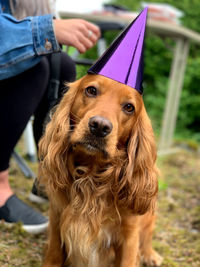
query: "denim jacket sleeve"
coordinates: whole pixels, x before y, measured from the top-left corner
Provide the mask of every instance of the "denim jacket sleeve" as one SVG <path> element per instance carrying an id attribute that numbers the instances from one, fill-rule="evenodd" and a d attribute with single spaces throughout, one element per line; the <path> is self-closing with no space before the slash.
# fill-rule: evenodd
<path id="1" fill-rule="evenodd" d="M 60 48 L 56 40 L 53 27 L 52 19 L 52 15 L 47 15 L 31 17 L 28 17 L 20 21 L 16 20 L 13 16 L 1 12 L 1 2 L 0 5 L 0 80 L 2 80 L 16 75 L 30 68 L 35 65 L 41 60 L 41 56 L 55 52 L 60 51 Z"/>

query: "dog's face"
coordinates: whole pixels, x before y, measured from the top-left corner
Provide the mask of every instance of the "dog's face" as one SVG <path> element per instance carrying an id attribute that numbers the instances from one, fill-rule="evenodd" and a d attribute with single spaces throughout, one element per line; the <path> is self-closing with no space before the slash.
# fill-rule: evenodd
<path id="1" fill-rule="evenodd" d="M 120 205 L 130 208 L 136 213 L 143 214 L 147 211 L 154 208 L 157 191 L 157 170 L 155 165 L 156 157 L 156 149 L 152 126 L 145 109 L 142 97 L 135 89 L 99 75 L 92 75 L 90 74 L 75 82 L 70 84 L 68 92 L 64 95 L 53 116 L 51 122 L 47 125 L 45 133 L 40 142 L 39 148 L 39 155 L 42 159 L 41 166 L 41 175 L 47 178 L 52 188 L 71 188 L 72 181 L 76 180 L 75 187 L 79 181 L 81 186 L 81 182 L 89 183 L 88 192 L 89 192 L 97 179 L 97 183 L 95 186 L 103 186 L 106 192 L 110 189 L 111 184 L 114 184 L 116 200 L 120 202 Z M 77 195 L 76 189 L 74 194 Z"/>
<path id="2" fill-rule="evenodd" d="M 81 150 L 90 155 L 100 154 L 104 157 L 112 157 L 116 155 L 117 151 L 123 150 L 126 146 L 128 140 L 131 133 L 134 128 L 134 125 L 141 111 L 143 105 L 143 101 L 141 95 L 137 91 L 130 87 L 100 75 L 87 75 L 78 82 L 78 90 L 73 104 L 71 110 L 70 119 L 71 117 L 71 126 L 72 132 L 70 137 L 70 141 L 75 150 Z"/>

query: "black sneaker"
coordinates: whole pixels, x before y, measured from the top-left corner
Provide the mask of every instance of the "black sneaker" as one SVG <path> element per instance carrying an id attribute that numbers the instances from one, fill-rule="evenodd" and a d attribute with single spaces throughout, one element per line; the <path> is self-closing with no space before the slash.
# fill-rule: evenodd
<path id="1" fill-rule="evenodd" d="M 31 192 L 29 196 L 29 200 L 32 202 L 40 204 L 48 202 L 48 198 L 43 187 L 40 185 L 38 185 L 38 181 L 37 178 L 36 178 L 33 184 Z"/>
<path id="2" fill-rule="evenodd" d="M 6 223 L 10 224 L 18 222 L 22 222 L 22 228 L 26 231 L 33 234 L 37 234 L 43 232 L 47 229 L 48 223 L 48 219 L 41 214 L 30 207 L 23 202 L 19 199 L 18 199 L 16 195 L 12 195 L 6 202 L 4 206 L 0 207 L 0 220 L 4 220 Z"/>

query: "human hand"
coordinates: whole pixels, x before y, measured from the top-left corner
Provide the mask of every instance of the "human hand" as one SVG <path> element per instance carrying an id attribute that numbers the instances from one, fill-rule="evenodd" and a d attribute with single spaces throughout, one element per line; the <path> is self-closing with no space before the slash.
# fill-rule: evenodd
<path id="1" fill-rule="evenodd" d="M 58 43 L 69 46 L 73 46 L 73 47 L 77 48 L 80 53 L 84 53 L 87 50 L 95 45 L 100 36 L 100 32 L 99 28 L 95 25 L 87 21 L 80 19 L 55 19 L 54 21 L 53 19 L 54 25 L 55 35 L 57 39 Z"/>

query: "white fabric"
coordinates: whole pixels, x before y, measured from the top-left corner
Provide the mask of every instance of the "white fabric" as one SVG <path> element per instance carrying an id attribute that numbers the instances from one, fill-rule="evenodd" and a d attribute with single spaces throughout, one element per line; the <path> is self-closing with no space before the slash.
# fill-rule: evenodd
<path id="1" fill-rule="evenodd" d="M 47 14 L 54 14 L 55 10 L 54 5 L 55 7 L 55 0 L 14 0 L 10 0 L 10 5 L 12 14 L 18 19 L 23 19 L 24 17 L 31 16 L 35 16 Z"/>

